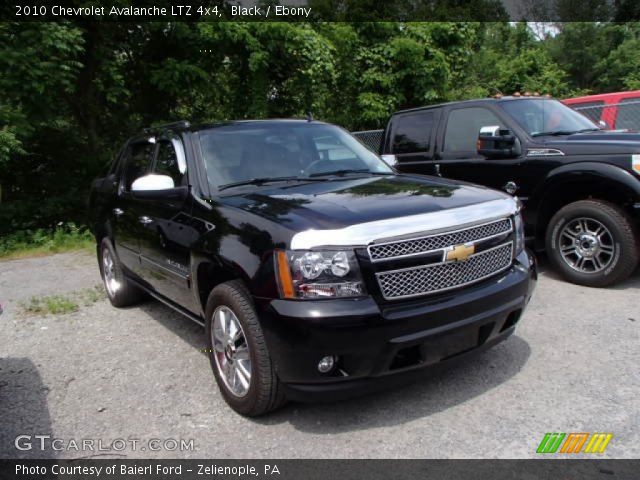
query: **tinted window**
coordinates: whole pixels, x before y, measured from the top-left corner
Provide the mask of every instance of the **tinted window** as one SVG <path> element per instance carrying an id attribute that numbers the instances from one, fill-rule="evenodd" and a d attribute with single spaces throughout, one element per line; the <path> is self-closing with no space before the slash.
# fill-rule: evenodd
<path id="1" fill-rule="evenodd" d="M 621 100 L 618 109 L 616 124 L 616 129 L 623 129 L 640 130 L 640 97 L 636 97 L 634 98 L 628 98 Z"/>
<path id="2" fill-rule="evenodd" d="M 125 190 L 129 191 L 133 182 L 133 181 L 147 173 L 155 148 L 155 144 L 146 142 L 144 143 L 138 143 L 134 144 L 129 148 L 128 157 L 126 161 L 124 173 Z"/>
<path id="3" fill-rule="evenodd" d="M 174 180 L 174 185 L 179 186 L 183 184 L 184 176 L 180 171 L 176 151 L 173 144 L 170 142 L 164 140 L 160 142 L 154 171 L 155 173 L 169 176 Z"/>
<path id="4" fill-rule="evenodd" d="M 476 146 L 479 132 L 482 126 L 498 126 L 503 127 L 502 123 L 494 113 L 487 109 L 482 107 L 471 107 L 469 108 L 457 109 L 450 112 L 446 129 L 443 151 L 449 152 L 456 151 L 476 151 Z"/>
<path id="5" fill-rule="evenodd" d="M 501 107 L 524 129 L 532 136 L 540 136 L 558 134 L 568 134 L 580 131 L 599 129 L 595 124 L 583 115 L 556 100 L 548 99 L 521 99 L 501 102 Z"/>
<path id="6" fill-rule="evenodd" d="M 604 101 L 593 101 L 570 105 L 570 107 L 582 114 L 588 118 L 592 121 L 596 123 L 600 120 L 604 106 Z"/>
<path id="7" fill-rule="evenodd" d="M 401 154 L 428 151 L 430 147 L 429 143 L 434 121 L 435 112 L 421 112 L 421 113 L 402 115 L 396 118 L 395 122 L 392 149 L 392 153 Z"/>

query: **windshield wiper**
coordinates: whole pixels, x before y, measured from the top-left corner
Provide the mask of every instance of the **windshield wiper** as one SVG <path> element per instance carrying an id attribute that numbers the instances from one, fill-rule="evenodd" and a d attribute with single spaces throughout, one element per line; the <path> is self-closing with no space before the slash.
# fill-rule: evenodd
<path id="1" fill-rule="evenodd" d="M 578 132 L 576 131 L 563 130 L 560 130 L 556 131 L 536 132 L 531 134 L 532 137 L 547 136 L 552 136 L 571 135 Z"/>
<path id="2" fill-rule="evenodd" d="M 394 175 L 394 172 L 375 172 L 368 169 L 340 169 L 338 170 L 314 173 L 309 175 L 309 178 L 315 177 L 326 176 L 343 176 L 347 174 L 367 173 L 373 175 Z"/>
<path id="3" fill-rule="evenodd" d="M 241 181 L 225 184 L 218 187 L 219 191 L 238 186 L 249 185 L 261 185 L 267 183 L 275 182 L 292 181 L 322 181 L 326 179 L 316 179 L 308 177 L 288 176 L 283 176 L 281 177 L 261 177 L 253 178 Z"/>

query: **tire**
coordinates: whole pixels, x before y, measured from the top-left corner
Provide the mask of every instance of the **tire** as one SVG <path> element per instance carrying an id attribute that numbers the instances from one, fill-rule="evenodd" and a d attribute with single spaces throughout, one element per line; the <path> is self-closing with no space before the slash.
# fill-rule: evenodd
<path id="1" fill-rule="evenodd" d="M 602 200 L 583 200 L 566 205 L 553 216 L 547 228 L 546 247 L 551 264 L 564 278 L 573 283 L 593 287 L 604 287 L 624 280 L 634 271 L 638 264 L 640 246 L 634 231 L 633 223 L 627 214 L 618 206 Z"/>
<path id="2" fill-rule="evenodd" d="M 230 407 L 238 413 L 250 417 L 263 415 L 278 408 L 284 404 L 285 400 L 279 380 L 274 370 L 259 321 L 248 292 L 240 281 L 235 280 L 221 284 L 212 290 L 208 298 L 206 312 L 206 332 L 209 356 L 212 369 L 222 396 Z M 227 318 L 236 323 L 235 327 L 229 324 L 226 328 L 227 334 L 221 329 Z"/>
<path id="3" fill-rule="evenodd" d="M 114 307 L 120 308 L 130 306 L 139 303 L 144 297 L 144 293 L 137 287 L 125 276 L 122 266 L 110 240 L 105 237 L 100 244 L 99 257 L 99 261 L 100 271 L 109 300 Z"/>

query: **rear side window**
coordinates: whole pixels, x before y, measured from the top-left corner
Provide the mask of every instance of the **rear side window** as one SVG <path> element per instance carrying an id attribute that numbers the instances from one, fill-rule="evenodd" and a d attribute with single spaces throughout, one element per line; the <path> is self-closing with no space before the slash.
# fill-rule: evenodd
<path id="1" fill-rule="evenodd" d="M 475 152 L 478 137 L 480 129 L 485 126 L 499 126 L 503 129 L 503 123 L 499 119 L 491 110 L 481 107 L 471 107 L 452 110 L 449 115 L 446 129 L 443 152 Z"/>
<path id="2" fill-rule="evenodd" d="M 587 102 L 576 104 L 568 105 L 573 109 L 584 115 L 595 123 L 597 124 L 601 118 L 604 107 L 604 101 L 593 101 L 591 102 Z"/>
<path id="3" fill-rule="evenodd" d="M 616 122 L 616 128 L 621 129 L 640 130 L 640 97 L 634 97 L 622 99 L 618 106 L 618 110 Z"/>
<path id="4" fill-rule="evenodd" d="M 402 115 L 396 118 L 393 135 L 392 149 L 392 153 L 398 154 L 424 152 L 430 150 L 430 143 L 431 133 L 434 125 L 435 113 L 431 111 L 412 114 Z"/>
<path id="5" fill-rule="evenodd" d="M 125 159 L 124 176 L 123 174 L 125 191 L 130 191 L 132 183 L 138 178 L 147 173 L 152 159 L 155 148 L 155 144 L 153 143 L 145 142 L 132 144 L 129 148 Z"/>

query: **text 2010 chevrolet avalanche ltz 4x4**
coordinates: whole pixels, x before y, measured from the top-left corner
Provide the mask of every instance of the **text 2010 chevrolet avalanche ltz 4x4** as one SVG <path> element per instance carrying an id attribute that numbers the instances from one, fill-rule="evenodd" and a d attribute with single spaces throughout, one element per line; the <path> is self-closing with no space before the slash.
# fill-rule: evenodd
<path id="1" fill-rule="evenodd" d="M 524 249 L 523 227 L 517 201 L 501 192 L 433 177 L 399 174 L 341 128 L 316 121 L 270 120 L 232 122 L 191 127 L 186 121 L 148 130 L 128 141 L 104 178 L 95 180 L 90 199 L 91 224 L 96 237 L 100 269 L 110 301 L 116 308 L 134 304 L 144 291 L 206 327 L 211 365 L 222 395 L 232 408 L 244 415 L 259 415 L 278 407 L 286 400 L 332 400 L 393 386 L 416 371 L 493 345 L 512 334 L 532 293 L 536 278 L 534 261 Z"/>

